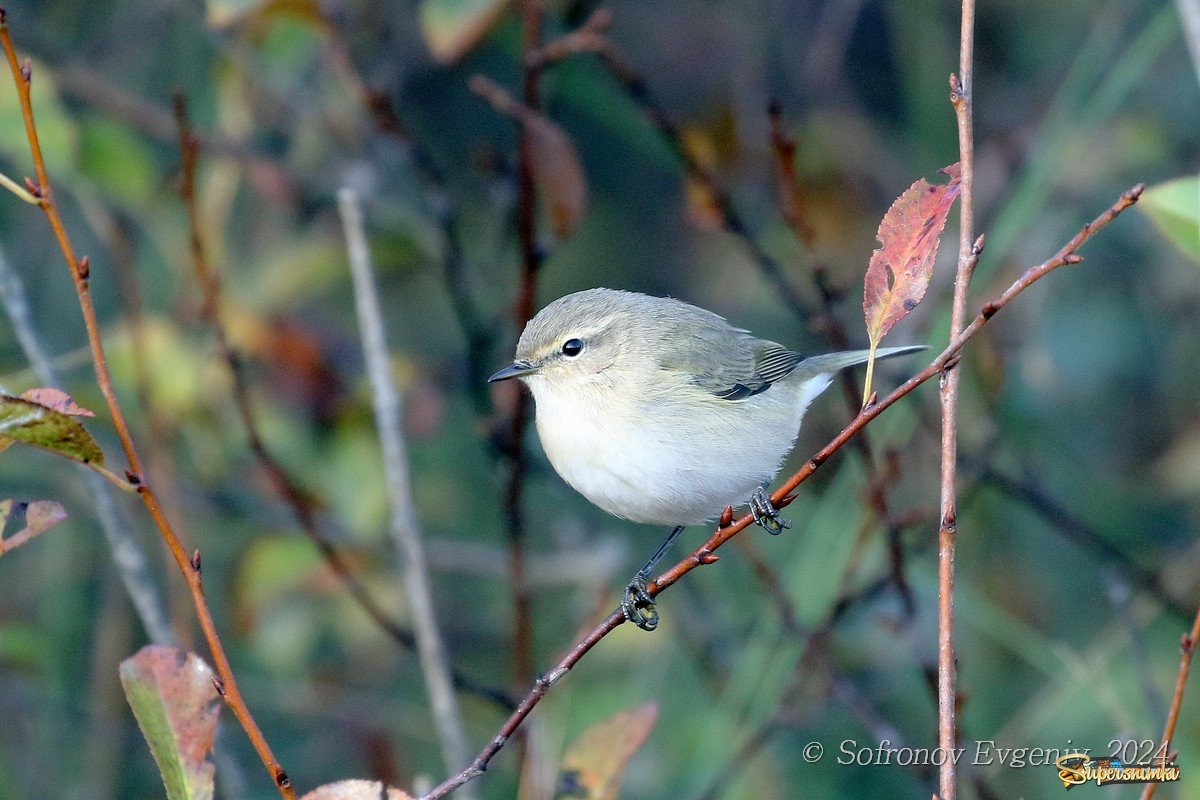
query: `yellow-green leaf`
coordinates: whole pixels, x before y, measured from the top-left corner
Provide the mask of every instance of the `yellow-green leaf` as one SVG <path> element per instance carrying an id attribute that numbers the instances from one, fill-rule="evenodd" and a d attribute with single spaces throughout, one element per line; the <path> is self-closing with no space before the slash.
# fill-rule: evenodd
<path id="1" fill-rule="evenodd" d="M 1200 178 L 1193 176 L 1176 179 L 1150 187 L 1143 192 L 1137 207 L 1147 214 L 1169 241 L 1192 259 L 1200 261 Z"/>
<path id="2" fill-rule="evenodd" d="M 445 64 L 455 63 L 473 49 L 491 29 L 508 5 L 508 0 L 423 0 L 420 7 L 420 22 L 423 35 L 431 54 L 436 61 Z"/>
<path id="3" fill-rule="evenodd" d="M 0 439 L 8 439 L 42 448 L 87 465 L 102 466 L 104 462 L 103 452 L 93 438 L 76 417 L 24 398 L 0 395 Z"/>

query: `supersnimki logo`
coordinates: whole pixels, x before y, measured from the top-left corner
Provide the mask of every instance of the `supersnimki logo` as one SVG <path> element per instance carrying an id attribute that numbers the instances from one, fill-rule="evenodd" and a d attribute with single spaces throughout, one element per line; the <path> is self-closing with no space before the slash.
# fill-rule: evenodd
<path id="1" fill-rule="evenodd" d="M 1143 783 L 1179 781 L 1180 766 L 1161 757 L 1142 763 L 1126 763 L 1117 758 L 1109 757 L 1093 757 L 1085 753 L 1076 752 L 1064 755 L 1055 762 L 1059 778 L 1067 790 L 1074 786 L 1093 782 L 1097 785 L 1124 783 Z"/>

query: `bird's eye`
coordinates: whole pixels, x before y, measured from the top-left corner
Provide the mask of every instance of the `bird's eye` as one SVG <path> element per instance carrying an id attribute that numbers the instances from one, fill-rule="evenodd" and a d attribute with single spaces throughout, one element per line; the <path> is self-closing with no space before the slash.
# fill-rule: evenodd
<path id="1" fill-rule="evenodd" d="M 566 341 L 562 346 L 562 353 L 568 357 L 576 357 L 582 352 L 584 345 L 581 339 L 573 338 Z"/>

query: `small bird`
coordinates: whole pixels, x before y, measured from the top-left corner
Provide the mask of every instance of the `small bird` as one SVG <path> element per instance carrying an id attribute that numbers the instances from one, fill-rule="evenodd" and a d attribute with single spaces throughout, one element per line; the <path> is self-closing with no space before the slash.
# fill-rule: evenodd
<path id="1" fill-rule="evenodd" d="M 749 504 L 757 522 L 773 534 L 788 526 L 771 504 L 764 488 L 775 477 L 794 444 L 807 406 L 828 386 L 837 370 L 867 361 L 869 351 L 861 350 L 806 357 L 735 327 L 717 314 L 679 300 L 598 287 L 567 295 L 547 305 L 524 327 L 513 363 L 492 375 L 489 382 L 518 378 L 530 388 L 536 404 L 536 429 L 549 462 L 567 483 L 602 510 L 631 521 L 675 526 L 665 542 L 628 586 L 621 606 L 628 620 L 651 631 L 659 620 L 645 586 L 651 570 L 686 526 L 715 519 L 727 505 Z M 920 346 L 879 349 L 878 359 L 923 350 Z"/>

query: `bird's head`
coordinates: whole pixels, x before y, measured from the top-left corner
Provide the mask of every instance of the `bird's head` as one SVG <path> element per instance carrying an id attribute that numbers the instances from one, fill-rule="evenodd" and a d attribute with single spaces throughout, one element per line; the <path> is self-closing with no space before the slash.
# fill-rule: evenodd
<path id="1" fill-rule="evenodd" d="M 628 350 L 628 343 L 641 327 L 637 305 L 648 298 L 638 294 L 608 289 L 592 289 L 565 296 L 547 305 L 527 325 L 520 337 L 513 363 L 492 375 L 489 382 L 520 378 L 535 387 L 542 381 L 551 386 L 585 382 L 617 365 Z"/>

